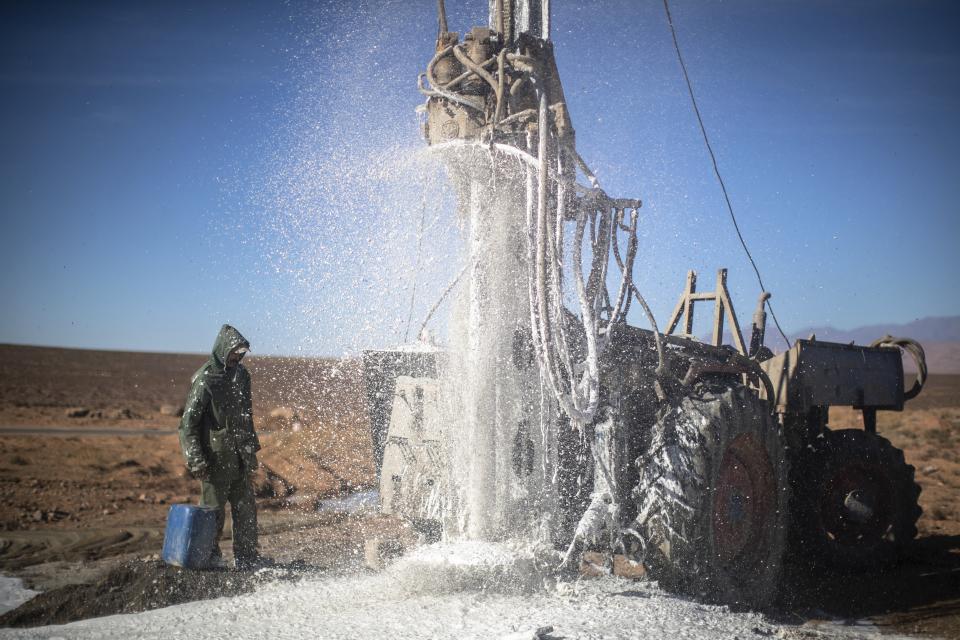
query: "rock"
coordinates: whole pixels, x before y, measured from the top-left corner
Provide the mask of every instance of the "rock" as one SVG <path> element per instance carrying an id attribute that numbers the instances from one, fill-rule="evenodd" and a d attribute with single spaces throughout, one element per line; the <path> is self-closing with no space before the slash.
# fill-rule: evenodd
<path id="1" fill-rule="evenodd" d="M 125 407 L 116 410 L 111 413 L 110 417 L 114 419 L 126 420 L 133 419 L 140 419 L 142 416 L 132 411 L 130 408 Z"/>
<path id="2" fill-rule="evenodd" d="M 287 407 L 277 407 L 268 412 L 268 419 L 276 428 L 289 428 L 295 431 L 299 431 L 302 426 L 302 419 L 294 408 Z"/>
<path id="3" fill-rule="evenodd" d="M 170 404 L 160 405 L 159 412 L 163 415 L 181 417 L 184 409 L 183 406 L 172 405 Z"/>
<path id="4" fill-rule="evenodd" d="M 144 502 L 148 501 L 148 497 L 145 493 L 141 493 L 138 497 L 139 502 Z"/>
<path id="5" fill-rule="evenodd" d="M 582 554 L 580 569 L 580 574 L 586 577 L 594 578 L 609 575 L 612 571 L 612 562 L 608 562 L 608 558 L 605 554 L 598 552 L 586 552 Z"/>
<path id="6" fill-rule="evenodd" d="M 627 556 L 620 554 L 616 554 L 613 559 L 613 571 L 614 575 L 624 578 L 635 579 L 643 578 L 646 574 L 646 569 L 642 563 L 631 559 Z"/>
<path id="7" fill-rule="evenodd" d="M 44 520 L 44 514 L 41 510 L 37 510 L 32 513 L 31 518 L 34 522 L 40 522 Z"/>
<path id="8" fill-rule="evenodd" d="M 938 469 L 938 467 L 931 465 L 927 465 L 929 466 L 925 466 L 922 470 L 923 473 L 928 474 L 936 472 Z"/>
<path id="9" fill-rule="evenodd" d="M 78 418 L 87 417 L 90 413 L 90 409 L 83 407 L 75 407 L 66 410 L 65 413 L 66 417 L 71 418 Z"/>

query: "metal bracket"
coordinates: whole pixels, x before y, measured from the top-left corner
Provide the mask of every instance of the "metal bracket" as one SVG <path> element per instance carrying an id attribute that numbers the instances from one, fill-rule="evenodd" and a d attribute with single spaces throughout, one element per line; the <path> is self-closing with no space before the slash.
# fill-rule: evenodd
<path id="1" fill-rule="evenodd" d="M 715 292 L 696 292 L 696 286 L 697 276 L 695 270 L 688 271 L 685 289 L 672 314 L 665 335 L 672 335 L 682 316 L 684 320 L 684 336 L 692 338 L 694 313 L 694 303 L 700 301 L 714 301 L 714 312 L 712 344 L 718 347 L 722 346 L 724 323 L 725 319 L 729 320 L 735 348 L 744 356 L 748 355 L 726 284 L 727 274 L 727 269 L 722 268 L 717 271 L 717 283 Z"/>

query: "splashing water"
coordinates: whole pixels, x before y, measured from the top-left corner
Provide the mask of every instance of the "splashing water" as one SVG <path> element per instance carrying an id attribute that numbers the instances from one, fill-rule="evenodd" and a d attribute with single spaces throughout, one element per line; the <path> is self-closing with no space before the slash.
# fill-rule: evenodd
<path id="1" fill-rule="evenodd" d="M 484 150 L 469 148 L 446 152 L 456 187 L 467 240 L 466 278 L 453 307 L 450 334 L 450 364 L 442 376 L 445 390 L 452 516 L 451 537 L 481 540 L 499 540 L 507 538 L 548 541 L 552 515 L 556 500 L 553 478 L 556 461 L 552 416 L 534 362 L 523 362 L 522 336 L 529 335 L 529 309 L 524 221 L 525 181 L 515 162 L 496 157 Z"/>

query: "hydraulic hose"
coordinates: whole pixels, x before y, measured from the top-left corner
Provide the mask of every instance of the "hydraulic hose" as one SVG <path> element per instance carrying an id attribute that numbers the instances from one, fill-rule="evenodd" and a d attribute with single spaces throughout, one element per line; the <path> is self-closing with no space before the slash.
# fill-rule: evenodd
<path id="1" fill-rule="evenodd" d="M 874 347 L 900 348 L 910 354 L 917 367 L 917 377 L 910 390 L 907 390 L 904 395 L 904 400 L 909 400 L 917 396 L 921 391 L 926 381 L 928 373 L 924 350 L 921 344 L 913 339 L 887 335 L 875 341 L 869 346 Z"/>

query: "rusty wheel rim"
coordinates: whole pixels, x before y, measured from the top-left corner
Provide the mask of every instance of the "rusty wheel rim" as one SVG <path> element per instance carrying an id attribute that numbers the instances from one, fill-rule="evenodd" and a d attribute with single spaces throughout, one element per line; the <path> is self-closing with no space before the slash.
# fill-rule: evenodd
<path id="1" fill-rule="evenodd" d="M 773 469 L 763 444 L 752 433 L 738 435 L 728 446 L 722 456 L 718 484 L 714 497 L 712 513 L 714 548 L 725 565 L 748 557 L 761 555 L 765 547 L 764 534 L 774 519 L 776 507 L 776 490 Z"/>

